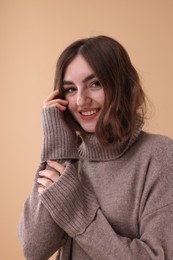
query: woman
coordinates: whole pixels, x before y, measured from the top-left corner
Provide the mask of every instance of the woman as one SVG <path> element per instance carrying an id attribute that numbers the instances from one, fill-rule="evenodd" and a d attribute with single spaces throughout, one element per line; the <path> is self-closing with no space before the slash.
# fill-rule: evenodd
<path id="1" fill-rule="evenodd" d="M 145 96 L 140 84 L 138 75 L 132 64 L 126 51 L 118 42 L 104 35 L 76 41 L 66 48 L 58 60 L 55 81 L 55 90 L 45 101 L 42 115 L 43 119 L 44 141 L 40 165 L 36 173 L 33 189 L 25 204 L 18 229 L 19 235 L 26 259 L 39 260 L 47 259 L 57 251 L 56 259 L 67 260 L 71 259 L 80 260 L 110 260 L 121 259 L 138 260 L 161 259 L 169 260 L 173 259 L 173 156 L 173 141 L 166 137 L 142 132 L 145 114 Z"/>

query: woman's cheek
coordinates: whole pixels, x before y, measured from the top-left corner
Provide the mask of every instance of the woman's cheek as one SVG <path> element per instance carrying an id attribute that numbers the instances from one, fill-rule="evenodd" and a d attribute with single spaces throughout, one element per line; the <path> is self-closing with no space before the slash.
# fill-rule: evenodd
<path id="1" fill-rule="evenodd" d="M 69 99 L 68 102 L 69 100 L 68 108 L 71 113 L 74 114 L 74 102 L 73 101 Z"/>

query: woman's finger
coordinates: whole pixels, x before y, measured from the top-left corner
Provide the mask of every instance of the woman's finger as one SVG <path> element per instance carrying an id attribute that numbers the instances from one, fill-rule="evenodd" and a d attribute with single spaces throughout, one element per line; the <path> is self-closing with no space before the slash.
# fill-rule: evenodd
<path id="1" fill-rule="evenodd" d="M 51 167 L 60 173 L 60 175 L 63 174 L 64 170 L 65 170 L 65 166 L 63 166 L 63 165 L 58 163 L 55 161 L 48 160 L 47 162 L 50 167 Z"/>
<path id="2" fill-rule="evenodd" d="M 54 103 L 49 105 L 43 106 L 46 107 L 50 107 L 48 108 L 55 107 L 61 111 L 64 111 L 66 108 L 66 106 L 64 106 L 58 103 Z"/>
<path id="3" fill-rule="evenodd" d="M 53 181 L 47 178 L 41 177 L 37 179 L 37 183 L 41 185 L 46 188 L 50 187 L 53 183 Z"/>
<path id="4" fill-rule="evenodd" d="M 51 160 L 47 161 L 48 165 L 53 169 L 56 169 L 54 170 L 43 170 L 39 172 L 39 176 L 41 177 L 38 177 L 37 182 L 39 184 L 38 188 L 38 192 L 40 193 L 44 191 L 45 189 L 50 187 L 53 183 L 57 181 L 61 174 L 63 174 L 65 168 L 64 166 L 60 164 L 55 161 L 49 161 Z"/>
<path id="5" fill-rule="evenodd" d="M 54 90 L 54 91 L 49 94 L 49 96 L 45 99 L 45 103 L 46 102 L 50 101 L 58 97 L 59 91 L 60 90 Z"/>
<path id="6" fill-rule="evenodd" d="M 45 189 L 43 186 L 39 185 L 38 189 L 38 193 L 42 193 Z"/>
<path id="7" fill-rule="evenodd" d="M 50 105 L 56 103 L 66 106 L 68 103 L 68 101 L 67 100 L 59 99 L 53 99 L 55 100 L 48 101 L 46 104 Z"/>
<path id="8" fill-rule="evenodd" d="M 42 170 L 44 171 L 40 171 L 39 174 L 41 177 L 44 177 L 49 179 L 53 181 L 54 182 L 56 182 L 60 176 L 60 173 L 56 171 L 52 170 Z"/>
<path id="9" fill-rule="evenodd" d="M 43 178 L 39 178 L 37 179 L 38 187 L 38 192 L 41 193 L 47 188 L 51 186 L 53 183 L 54 182 L 49 179 L 45 178 L 41 177 Z"/>
<path id="10" fill-rule="evenodd" d="M 53 99 L 53 100 L 46 102 L 43 103 L 43 107 L 48 107 L 53 105 L 54 106 L 58 105 L 67 106 L 68 105 L 68 101 L 63 99 Z"/>
<path id="11" fill-rule="evenodd" d="M 44 100 L 43 105 L 44 109 L 46 107 L 56 107 L 60 110 L 63 111 L 65 110 L 67 105 L 68 105 L 68 101 L 67 100 L 57 99 L 53 99 L 55 100 L 45 101 Z"/>

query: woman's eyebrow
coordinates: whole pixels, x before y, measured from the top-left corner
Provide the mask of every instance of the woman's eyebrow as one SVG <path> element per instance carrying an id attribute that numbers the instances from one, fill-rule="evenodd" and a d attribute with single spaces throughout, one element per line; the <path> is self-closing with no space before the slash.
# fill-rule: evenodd
<path id="1" fill-rule="evenodd" d="M 91 74 L 89 75 L 82 80 L 83 83 L 85 83 L 90 80 L 96 77 L 95 74 Z M 63 83 L 63 85 L 71 85 L 75 83 L 71 81 L 68 81 L 64 80 Z"/>
<path id="2" fill-rule="evenodd" d="M 94 74 L 90 74 L 90 75 L 83 79 L 82 82 L 85 83 L 90 80 L 96 77 Z"/>

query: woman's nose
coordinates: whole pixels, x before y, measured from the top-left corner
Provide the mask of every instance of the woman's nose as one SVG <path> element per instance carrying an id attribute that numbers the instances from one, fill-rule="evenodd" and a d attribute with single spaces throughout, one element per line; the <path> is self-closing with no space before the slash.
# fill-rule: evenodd
<path id="1" fill-rule="evenodd" d="M 89 104 L 91 100 L 91 98 L 86 94 L 88 93 L 78 93 L 76 102 L 78 106 L 82 107 L 83 106 L 89 105 Z"/>

